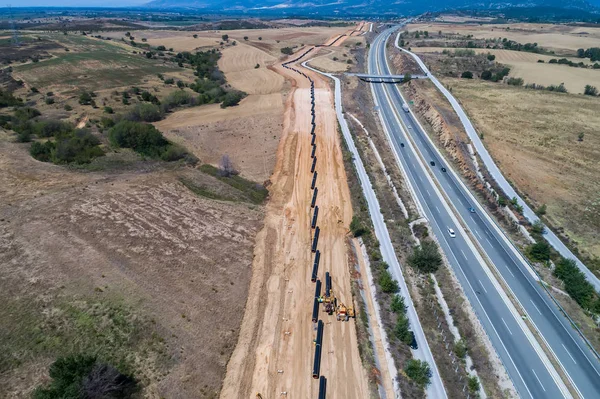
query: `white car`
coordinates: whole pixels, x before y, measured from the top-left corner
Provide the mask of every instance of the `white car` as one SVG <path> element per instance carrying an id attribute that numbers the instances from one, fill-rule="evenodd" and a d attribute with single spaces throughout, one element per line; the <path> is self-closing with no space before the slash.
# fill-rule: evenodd
<path id="1" fill-rule="evenodd" d="M 451 238 L 455 238 L 456 236 L 456 235 L 453 229 L 449 227 L 447 229 L 448 233 Z"/>

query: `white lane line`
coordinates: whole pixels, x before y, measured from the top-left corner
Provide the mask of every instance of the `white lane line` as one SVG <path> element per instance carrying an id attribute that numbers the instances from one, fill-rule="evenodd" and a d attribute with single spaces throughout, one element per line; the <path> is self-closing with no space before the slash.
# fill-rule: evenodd
<path id="1" fill-rule="evenodd" d="M 480 238 L 478 239 L 483 239 L 480 234 L 476 229 L 475 231 L 476 235 Z"/>
<path id="2" fill-rule="evenodd" d="M 492 244 L 486 236 L 486 240 L 490 246 L 494 246 Z"/>
<path id="3" fill-rule="evenodd" d="M 534 375 L 538 381 L 538 382 L 542 388 L 545 393 L 546 391 L 542 383 L 541 382 L 541 381 L 535 372 L 535 371 L 533 368 L 532 371 Z"/>
<path id="4" fill-rule="evenodd" d="M 461 248 L 461 253 L 462 253 L 464 258 L 466 259 L 464 260 L 468 260 L 466 254 L 465 253 Z"/>
<path id="5" fill-rule="evenodd" d="M 442 214 L 441 213 L 437 205 L 435 207 L 438 213 L 438 214 Z"/>
<path id="6" fill-rule="evenodd" d="M 426 189 L 426 191 L 429 197 L 430 196 L 431 198 L 431 195 L 428 189 Z"/>
<path id="7" fill-rule="evenodd" d="M 478 280 L 481 286 L 487 295 L 487 291 L 484 286 L 482 282 L 480 281 L 482 280 Z"/>
<path id="8" fill-rule="evenodd" d="M 512 333 L 510 329 L 507 324 L 503 318 L 500 319 L 503 321 L 503 322 L 505 326 L 511 335 L 512 335 Z"/>
<path id="9" fill-rule="evenodd" d="M 514 277 L 516 277 L 514 275 L 508 266 L 506 266 L 507 269 L 510 274 Z"/>
<path id="10" fill-rule="evenodd" d="M 530 299 L 530 300 L 532 304 L 540 315 L 542 315 L 541 311 L 539 309 L 535 304 L 533 301 L 533 300 Z"/>
<path id="11" fill-rule="evenodd" d="M 567 349 L 564 344 L 561 344 L 569 356 L 576 365 L 577 363 L 570 353 Z"/>

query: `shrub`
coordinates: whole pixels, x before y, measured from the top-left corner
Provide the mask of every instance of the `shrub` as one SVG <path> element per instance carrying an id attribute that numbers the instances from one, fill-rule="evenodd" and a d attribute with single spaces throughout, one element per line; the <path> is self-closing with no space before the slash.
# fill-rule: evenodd
<path id="1" fill-rule="evenodd" d="M 479 381 L 478 380 L 476 376 L 471 376 L 469 377 L 468 378 L 468 388 L 470 393 L 474 395 L 475 394 L 479 391 L 480 387 Z"/>
<path id="2" fill-rule="evenodd" d="M 67 104 L 64 106 L 64 110 L 67 111 L 72 111 L 72 107 L 70 105 Z"/>
<path id="3" fill-rule="evenodd" d="M 284 47 L 280 49 L 281 53 L 288 55 L 292 55 L 294 52 L 293 48 L 289 47 Z"/>
<path id="4" fill-rule="evenodd" d="M 459 359 L 464 359 L 466 356 L 468 350 L 466 342 L 462 339 L 455 343 L 454 347 L 454 351 L 457 357 L 461 358 Z"/>
<path id="5" fill-rule="evenodd" d="M 50 366 L 49 375 L 52 380 L 47 387 L 38 387 L 33 393 L 33 399 L 49 399 L 60 398 L 69 399 L 82 398 L 130 398 L 138 389 L 137 382 L 131 377 L 121 373 L 111 365 L 99 362 L 95 356 L 85 355 L 71 355 L 67 357 L 60 357 Z"/>
<path id="6" fill-rule="evenodd" d="M 168 78 L 164 80 L 164 83 L 167 84 L 171 85 L 174 84 L 174 78 Z"/>
<path id="7" fill-rule="evenodd" d="M 521 86 L 524 84 L 524 80 L 521 78 L 510 77 L 507 81 L 507 84 L 515 86 Z"/>
<path id="8" fill-rule="evenodd" d="M 416 383 L 421 386 L 426 386 L 430 383 L 431 373 L 430 367 L 427 362 L 415 359 L 410 359 L 407 363 L 404 370 L 407 376 Z"/>
<path id="9" fill-rule="evenodd" d="M 535 261 L 542 262 L 548 261 L 550 258 L 550 247 L 548 243 L 544 240 L 540 240 L 540 241 L 534 244 L 530 245 L 528 249 L 528 253 L 531 259 Z"/>
<path id="10" fill-rule="evenodd" d="M 95 158 L 105 154 L 99 146 L 100 142 L 97 137 L 85 130 L 78 129 L 58 137 L 55 143 L 55 148 L 52 155 L 52 162 L 59 164 L 66 164 L 71 163 L 82 164 L 91 162 Z"/>
<path id="11" fill-rule="evenodd" d="M 79 104 L 84 105 L 91 105 L 93 100 L 93 99 L 90 93 L 88 92 L 82 92 L 79 97 Z"/>
<path id="12" fill-rule="evenodd" d="M 187 152 L 181 147 L 174 145 L 164 138 L 161 132 L 156 129 L 153 125 L 129 120 L 122 120 L 110 129 L 109 134 L 109 140 L 113 146 L 125 148 L 130 148 L 143 155 L 152 158 L 158 158 L 167 161 L 174 161 L 188 156 Z"/>
<path id="13" fill-rule="evenodd" d="M 111 114 L 115 113 L 114 112 L 113 108 L 109 106 L 105 106 L 104 109 L 104 113 Z"/>
<path id="14" fill-rule="evenodd" d="M 398 317 L 394 329 L 394 333 L 395 337 L 404 343 L 408 345 L 412 343 L 414 337 L 413 332 L 409 329 L 410 325 L 408 318 L 403 314 Z"/>
<path id="15" fill-rule="evenodd" d="M 596 295 L 593 287 L 586 279 L 584 274 L 578 268 L 574 260 L 562 258 L 556 265 L 554 272 L 554 275 L 563 281 L 565 290 L 582 308 L 587 309 L 591 307 Z"/>
<path id="16" fill-rule="evenodd" d="M 74 127 L 71 123 L 54 120 L 50 120 L 48 121 L 38 122 L 34 127 L 36 135 L 39 137 L 51 137 L 58 136 L 62 134 L 67 134 L 74 130 Z"/>
<path id="17" fill-rule="evenodd" d="M 355 215 L 354 215 L 351 222 L 350 226 L 350 230 L 352 231 L 354 237 L 359 237 L 366 233 L 368 231 L 361 222 L 359 218 Z"/>
<path id="18" fill-rule="evenodd" d="M 397 294 L 393 296 L 390 306 L 390 310 L 395 313 L 405 313 L 406 311 L 406 306 L 405 306 L 403 297 Z"/>
<path id="19" fill-rule="evenodd" d="M 30 155 L 34 158 L 40 161 L 45 162 L 51 162 L 52 152 L 55 148 L 54 143 L 49 141 L 45 143 L 35 142 L 31 144 L 30 151 Z"/>
<path id="20" fill-rule="evenodd" d="M 488 60 L 490 61 L 494 61 L 496 57 L 494 57 L 496 56 L 492 54 L 488 54 L 487 57 Z"/>
<path id="21" fill-rule="evenodd" d="M 48 97 L 45 99 L 45 103 L 48 105 L 54 104 L 55 102 L 54 98 L 50 97 Z"/>
<path id="22" fill-rule="evenodd" d="M 595 86 L 587 85 L 586 84 L 584 91 L 584 95 L 596 96 L 598 95 L 598 91 L 596 87 Z"/>
<path id="23" fill-rule="evenodd" d="M 545 204 L 543 204 L 538 208 L 537 213 L 538 216 L 542 216 L 546 214 L 547 212 L 547 205 Z"/>
<path id="24" fill-rule="evenodd" d="M 473 77 L 473 76 L 472 72 L 468 71 L 464 71 L 461 75 L 461 78 L 470 79 L 474 78 Z"/>
<path id="25" fill-rule="evenodd" d="M 240 91 L 234 90 L 227 92 L 223 101 L 221 104 L 221 108 L 226 108 L 226 107 L 238 105 L 240 101 L 244 98 L 245 94 L 245 93 Z"/>
<path id="26" fill-rule="evenodd" d="M 163 111 L 167 112 L 176 107 L 183 105 L 192 104 L 193 100 L 191 94 L 185 91 L 179 90 L 175 90 L 177 91 L 172 92 L 163 100 L 162 107 Z"/>
<path id="27" fill-rule="evenodd" d="M 425 241 L 419 246 L 415 246 L 412 253 L 408 258 L 408 264 L 423 273 L 434 273 L 442 263 L 442 258 L 437 246 L 434 242 L 429 241 Z"/>
<path id="28" fill-rule="evenodd" d="M 159 121 L 163 118 L 163 114 L 161 110 L 157 105 L 146 103 L 138 103 L 131 112 L 127 115 L 127 119 L 136 121 L 151 122 Z"/>
<path id="29" fill-rule="evenodd" d="M 532 231 L 534 234 L 538 234 L 541 235 L 545 233 L 545 227 L 542 221 L 540 220 L 536 220 L 532 225 Z"/>
<path id="30" fill-rule="evenodd" d="M 486 80 L 490 80 L 492 77 L 492 72 L 488 70 L 484 70 L 481 74 L 481 79 Z"/>
<path id="31" fill-rule="evenodd" d="M 248 36 L 244 36 L 243 38 L 246 42 L 248 40 Z"/>
<path id="32" fill-rule="evenodd" d="M 223 34 L 222 36 L 222 40 L 224 41 L 228 41 L 229 40 L 229 36 L 227 34 Z"/>
<path id="33" fill-rule="evenodd" d="M 386 270 L 382 270 L 382 271 L 379 277 L 379 284 L 381 288 L 384 293 L 395 293 L 399 291 L 399 286 L 397 281 L 393 279 L 390 273 Z"/>
<path id="34" fill-rule="evenodd" d="M 22 105 L 22 100 L 13 96 L 12 93 L 5 91 L 0 88 L 0 108 L 12 106 L 18 106 Z"/>

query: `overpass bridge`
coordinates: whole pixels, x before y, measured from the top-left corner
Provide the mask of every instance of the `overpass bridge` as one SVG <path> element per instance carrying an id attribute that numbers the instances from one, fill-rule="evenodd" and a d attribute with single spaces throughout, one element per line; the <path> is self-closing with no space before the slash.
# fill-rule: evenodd
<path id="1" fill-rule="evenodd" d="M 380 75 L 361 73 L 345 73 L 345 75 L 350 76 L 355 76 L 364 81 L 374 83 L 397 83 L 402 82 L 405 76 L 404 74 L 398 75 Z M 416 75 L 410 74 L 410 79 L 428 79 L 428 75 Z"/>

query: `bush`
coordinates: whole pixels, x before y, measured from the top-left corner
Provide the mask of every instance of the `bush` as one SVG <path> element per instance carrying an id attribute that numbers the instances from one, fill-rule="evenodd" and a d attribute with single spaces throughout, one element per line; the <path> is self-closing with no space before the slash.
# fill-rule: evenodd
<path id="1" fill-rule="evenodd" d="M 397 281 L 393 279 L 390 273 L 386 270 L 382 270 L 382 271 L 379 277 L 379 284 L 381 288 L 384 293 L 395 293 L 399 291 L 399 286 Z"/>
<path id="2" fill-rule="evenodd" d="M 82 92 L 79 97 L 79 104 L 84 105 L 91 105 L 93 101 L 92 95 L 88 92 Z"/>
<path id="3" fill-rule="evenodd" d="M 227 34 L 223 34 L 222 36 L 222 40 L 224 41 L 228 41 L 229 40 L 229 36 Z"/>
<path id="4" fill-rule="evenodd" d="M 72 111 L 73 108 L 69 105 L 67 103 L 64 107 L 64 110 L 67 111 Z"/>
<path id="5" fill-rule="evenodd" d="M 51 162 L 52 153 L 55 147 L 53 142 L 49 141 L 45 143 L 35 142 L 31 144 L 30 151 L 30 155 L 34 158 L 40 161 L 45 162 Z"/>
<path id="6" fill-rule="evenodd" d="M 468 71 L 464 71 L 461 75 L 461 78 L 470 79 L 474 78 L 473 77 L 473 76 L 472 72 Z"/>
<path id="7" fill-rule="evenodd" d="M 62 134 L 67 134 L 74 130 L 74 127 L 71 123 L 54 120 L 48 120 L 50 121 L 38 122 L 34 127 L 35 132 L 38 137 L 53 137 L 58 136 Z"/>
<path id="8" fill-rule="evenodd" d="M 52 162 L 59 164 L 69 164 L 67 163 L 83 164 L 91 162 L 95 158 L 105 154 L 99 146 L 100 142 L 97 138 L 87 131 L 79 129 L 58 137 L 55 143 L 55 148 L 52 155 Z"/>
<path id="9" fill-rule="evenodd" d="M 468 388 L 470 393 L 474 395 L 479 391 L 480 387 L 479 381 L 478 380 L 476 376 L 472 376 L 468 377 Z"/>
<path id="10" fill-rule="evenodd" d="M 292 55 L 294 52 L 293 48 L 289 47 L 284 47 L 280 49 L 281 53 L 288 55 Z"/>
<path id="11" fill-rule="evenodd" d="M 161 132 L 156 129 L 153 125 L 129 120 L 122 120 L 109 130 L 109 139 L 112 145 L 123 148 L 130 148 L 143 155 L 152 158 L 156 158 L 168 161 L 173 161 L 181 159 L 188 156 L 187 152 L 181 147 L 174 145 L 164 138 Z"/>
<path id="12" fill-rule="evenodd" d="M 442 263 L 442 257 L 436 244 L 430 241 L 425 241 L 419 246 L 415 246 L 412 253 L 408 258 L 408 264 L 423 273 L 434 273 Z"/>
<path id="13" fill-rule="evenodd" d="M 180 90 L 175 91 L 170 93 L 163 101 L 162 106 L 162 111 L 167 112 L 174 108 L 179 106 L 191 104 L 193 103 L 193 99 L 190 93 Z"/>
<path id="14" fill-rule="evenodd" d="M 492 77 L 492 72 L 488 70 L 486 70 L 481 73 L 481 79 L 486 80 L 490 80 Z"/>
<path id="15" fill-rule="evenodd" d="M 428 385 L 430 381 L 431 376 L 431 372 L 430 367 L 427 362 L 415 359 L 410 359 L 407 364 L 404 370 L 407 376 L 412 380 L 419 385 L 424 387 Z"/>
<path id="16" fill-rule="evenodd" d="M 565 290 L 582 308 L 587 309 L 591 307 L 596 295 L 593 287 L 587 280 L 584 275 L 577 266 L 574 260 L 562 258 L 556 265 L 554 272 L 554 275 L 563 281 Z"/>
<path id="17" fill-rule="evenodd" d="M 406 311 L 406 306 L 405 306 L 403 297 L 397 294 L 393 296 L 390 306 L 390 310 L 395 313 L 405 313 Z"/>
<path id="18" fill-rule="evenodd" d="M 354 237 L 359 237 L 366 233 L 368 230 L 364 227 L 359 218 L 355 215 L 354 215 L 351 222 L 350 226 L 350 230 L 352 231 Z"/>
<path id="19" fill-rule="evenodd" d="M 163 114 L 161 110 L 157 105 L 146 103 L 138 103 L 131 112 L 127 115 L 127 119 L 136 121 L 151 122 L 159 121 L 163 118 Z"/>
<path id="20" fill-rule="evenodd" d="M 104 109 L 104 113 L 111 114 L 115 113 L 114 112 L 113 108 L 109 106 L 105 106 Z"/>
<path id="21" fill-rule="evenodd" d="M 596 87 L 595 86 L 587 85 L 586 84 L 584 91 L 584 95 L 596 96 L 598 95 L 598 91 Z"/>
<path id="22" fill-rule="evenodd" d="M 467 346 L 466 342 L 462 339 L 455 343 L 454 347 L 454 351 L 457 357 L 461 358 L 459 359 L 463 359 L 466 357 L 468 349 Z"/>
<path id="23" fill-rule="evenodd" d="M 221 104 L 221 108 L 226 108 L 226 107 L 238 105 L 240 101 L 244 98 L 245 94 L 244 92 L 234 90 L 226 93 L 225 97 L 222 103 Z"/>
<path id="24" fill-rule="evenodd" d="M 407 345 L 409 345 L 412 343 L 414 336 L 413 332 L 409 329 L 410 325 L 408 318 L 403 314 L 398 317 L 396 324 L 394 328 L 394 334 L 396 338 Z"/>
<path id="25" fill-rule="evenodd" d="M 121 373 L 111 365 L 99 362 L 95 356 L 85 355 L 71 355 L 67 357 L 60 357 L 50 366 L 49 375 L 52 380 L 48 387 L 38 387 L 33 393 L 33 399 L 53 399 L 100 398 L 130 398 L 138 389 L 137 382 L 131 377 Z"/>
<path id="26" fill-rule="evenodd" d="M 524 84 L 524 80 L 521 78 L 510 77 L 507 81 L 507 84 L 515 86 L 521 86 Z"/>
<path id="27" fill-rule="evenodd" d="M 54 98 L 50 97 L 48 97 L 45 99 L 45 103 L 48 105 L 54 104 L 55 102 Z"/>
<path id="28" fill-rule="evenodd" d="M 540 220 L 536 220 L 532 225 L 532 232 L 535 234 L 541 235 L 545 233 L 545 227 L 542 221 Z"/>
<path id="29" fill-rule="evenodd" d="M 488 60 L 490 61 L 494 61 L 496 57 L 494 57 L 496 56 L 492 54 L 488 54 L 487 57 Z"/>
<path id="30" fill-rule="evenodd" d="M 0 108 L 2 108 L 12 106 L 19 106 L 23 104 L 21 99 L 17 98 L 12 95 L 12 93 L 5 91 L 0 88 Z"/>
<path id="31" fill-rule="evenodd" d="M 530 245 L 528 249 L 528 253 L 531 259 L 538 262 L 547 262 L 550 258 L 550 247 L 548 243 L 544 240 L 540 240 L 540 241 L 534 244 Z"/>

